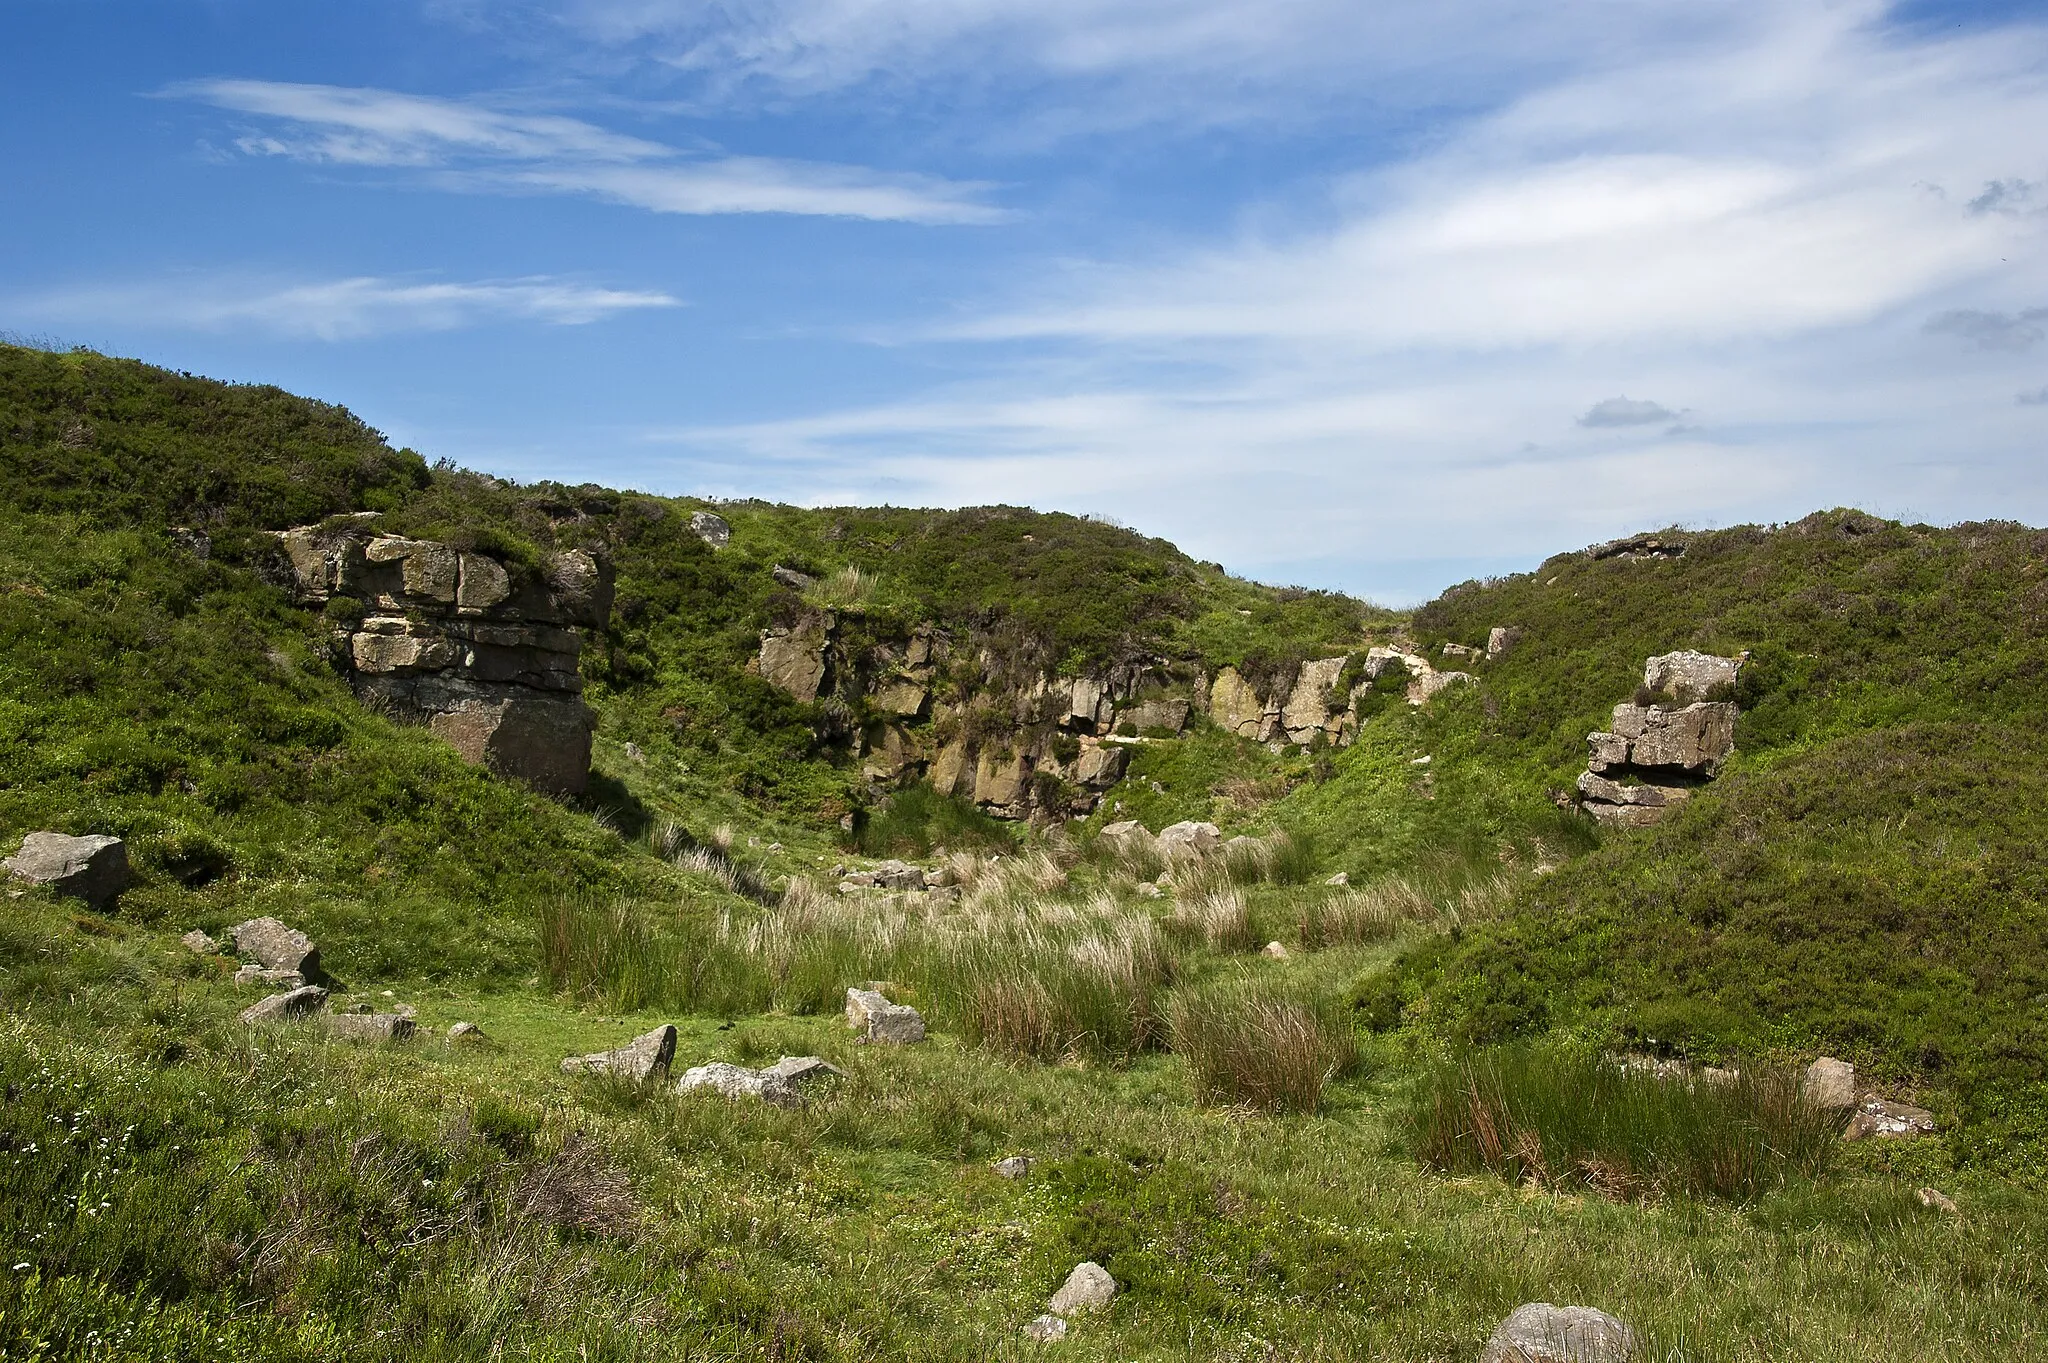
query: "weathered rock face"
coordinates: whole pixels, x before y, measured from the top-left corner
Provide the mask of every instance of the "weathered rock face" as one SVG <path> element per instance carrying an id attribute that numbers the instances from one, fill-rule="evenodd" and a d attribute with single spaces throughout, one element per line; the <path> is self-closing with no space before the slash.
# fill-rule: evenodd
<path id="1" fill-rule="evenodd" d="M 83 900 L 97 909 L 127 886 L 130 874 L 124 841 L 109 835 L 74 836 L 45 831 L 28 833 L 16 855 L 0 861 L 0 867 L 12 880 L 50 886 L 57 894 Z"/>
<path id="2" fill-rule="evenodd" d="M 1341 656 L 1310 661 L 1302 666 L 1294 686 L 1281 711 L 1281 724 L 1290 742 L 1306 747 L 1319 735 L 1336 740 L 1342 731 L 1342 718 L 1348 707 L 1348 698 L 1333 704 L 1333 693 L 1349 659 Z"/>
<path id="3" fill-rule="evenodd" d="M 609 617 L 613 585 L 609 566 L 585 549 L 555 554 L 542 581 L 516 584 L 511 572 L 494 558 L 433 542 L 379 534 L 360 518 L 347 526 L 298 528 L 280 536 L 304 601 L 318 604 L 341 596 L 361 603 L 368 614 L 338 635 L 340 661 L 360 696 L 377 698 L 401 718 L 424 722 L 468 760 L 558 794 L 577 794 L 587 786 L 592 715 L 581 699 L 579 627 L 601 628 Z"/>
<path id="4" fill-rule="evenodd" d="M 829 633 L 834 622 L 830 613 L 807 613 L 790 626 L 761 635 L 760 671 L 762 678 L 805 704 L 817 701 L 827 675 L 826 653 Z"/>
<path id="5" fill-rule="evenodd" d="M 1494 1331 L 1480 1357 L 1481 1363 L 1629 1363 L 1636 1355 L 1636 1340 L 1630 1327 L 1612 1315 L 1587 1307 L 1530 1303 L 1519 1307 Z"/>
<path id="6" fill-rule="evenodd" d="M 1690 797 L 1692 788 L 1717 776 L 1734 747 L 1734 729 L 1739 713 L 1733 702 L 1700 700 L 1702 695 L 1724 691 L 1739 671 L 1740 660 L 1685 652 L 1654 656 L 1645 667 L 1645 686 L 1687 702 L 1676 707 L 1625 702 L 1615 706 L 1610 730 L 1588 734 L 1588 769 L 1577 781 L 1581 806 L 1598 821 L 1615 827 L 1638 827 L 1653 824 Z"/>
<path id="7" fill-rule="evenodd" d="M 1236 736 L 1262 742 L 1271 739 L 1279 718 L 1278 710 L 1269 711 L 1252 686 L 1234 667 L 1226 666 L 1217 673 L 1210 689 L 1210 715 L 1218 725 Z"/>

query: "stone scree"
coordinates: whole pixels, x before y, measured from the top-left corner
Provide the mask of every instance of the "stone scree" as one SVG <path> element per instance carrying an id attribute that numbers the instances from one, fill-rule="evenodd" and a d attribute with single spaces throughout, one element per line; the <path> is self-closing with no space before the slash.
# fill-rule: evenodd
<path id="1" fill-rule="evenodd" d="M 423 722 L 469 760 L 554 794 L 578 794 L 587 787 L 593 716 L 581 698 L 579 627 L 602 628 L 609 617 L 614 583 L 609 565 L 584 549 L 555 554 L 544 581 L 517 584 L 504 565 L 484 554 L 459 551 L 450 545 L 377 533 L 361 516 L 343 527 L 305 527 L 280 534 L 304 603 L 321 604 L 339 596 L 361 602 L 368 614 L 337 634 L 340 660 L 359 696 L 379 698 L 399 717 Z"/>
<path id="2" fill-rule="evenodd" d="M 1608 826 L 1639 827 L 1656 823 L 1689 798 L 1694 787 L 1715 777 L 1734 748 L 1734 727 L 1739 711 L 1732 702 L 1705 699 L 1733 684 L 1742 660 L 1687 651 L 1651 657 L 1645 665 L 1644 685 L 1648 690 L 1673 696 L 1676 706 L 1624 704 L 1615 705 L 1610 730 L 1588 734 L 1589 763 L 1576 784 L 1582 808 L 1596 820 Z"/>

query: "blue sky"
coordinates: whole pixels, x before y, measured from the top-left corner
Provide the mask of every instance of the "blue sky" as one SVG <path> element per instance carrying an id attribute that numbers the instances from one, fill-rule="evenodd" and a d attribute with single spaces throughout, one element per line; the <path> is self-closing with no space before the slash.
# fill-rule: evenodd
<path id="1" fill-rule="evenodd" d="M 0 328 L 342 401 L 402 444 L 500 474 L 814 503 L 1023 504 L 1110 516 L 1249 574 L 1404 601 L 1634 528 L 1784 519 L 1838 504 L 1925 520 L 2048 519 L 2048 20 L 2043 4 L 1784 0 L 1262 0 L 363 0 L 323 6 L 237 0 L 9 0 L 0 68 Z"/>

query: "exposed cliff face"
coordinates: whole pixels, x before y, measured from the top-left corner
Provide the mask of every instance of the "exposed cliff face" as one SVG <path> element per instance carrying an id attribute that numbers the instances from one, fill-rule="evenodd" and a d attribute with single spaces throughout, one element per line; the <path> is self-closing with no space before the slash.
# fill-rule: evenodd
<path id="1" fill-rule="evenodd" d="M 1233 735 L 1266 744 L 1345 746 L 1357 738 L 1363 699 L 1383 677 L 1417 706 L 1469 674 L 1439 671 L 1410 647 L 1385 647 L 1307 661 L 1265 692 L 1232 665 L 1212 671 L 1202 660 L 1154 658 L 1085 676 L 1064 678 L 1006 663 L 973 636 L 926 625 L 902 637 L 855 643 L 857 620 L 810 608 L 763 633 L 755 667 L 763 678 L 800 701 L 830 703 L 850 717 L 863 775 L 877 791 L 923 778 L 943 793 L 969 798 L 995 816 L 1016 819 L 1085 815 L 1124 774 L 1131 745 L 1181 734 L 1203 715 Z"/>
<path id="2" fill-rule="evenodd" d="M 608 565 L 584 549 L 555 554 L 542 581 L 517 582 L 506 566 L 488 555 L 376 532 L 373 517 L 345 525 L 299 528 L 280 535 L 303 601 L 314 605 L 345 598 L 363 606 L 361 620 L 337 622 L 337 659 L 360 696 L 377 698 L 401 718 L 424 723 L 468 759 L 556 794 L 578 794 L 588 786 L 592 715 L 581 697 L 579 626 L 601 628 L 609 616 L 613 583 Z"/>

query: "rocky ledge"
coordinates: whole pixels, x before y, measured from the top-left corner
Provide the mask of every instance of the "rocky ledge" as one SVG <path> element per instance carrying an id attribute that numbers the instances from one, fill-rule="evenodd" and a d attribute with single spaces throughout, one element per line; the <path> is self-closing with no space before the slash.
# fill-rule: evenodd
<path id="1" fill-rule="evenodd" d="M 1688 651 L 1650 657 L 1645 666 L 1642 698 L 1614 706 L 1611 729 L 1588 734 L 1589 763 L 1576 784 L 1582 808 L 1597 821 L 1610 826 L 1637 827 L 1653 824 L 1690 798 L 1695 787 L 1716 777 L 1733 748 L 1737 705 L 1719 698 L 1732 688 L 1743 660 Z"/>
<path id="2" fill-rule="evenodd" d="M 358 517 L 343 523 L 293 529 L 280 535 L 302 602 L 320 605 L 342 600 L 362 607 L 360 619 L 335 610 L 337 660 L 360 697 L 380 702 L 399 718 L 424 723 L 470 761 L 555 794 L 580 794 L 588 784 L 593 715 L 581 699 L 579 627 L 601 628 L 609 617 L 613 588 L 610 566 L 589 551 L 574 549 L 554 555 L 540 574 L 520 573 L 490 555 L 378 532 L 372 518 Z"/>

